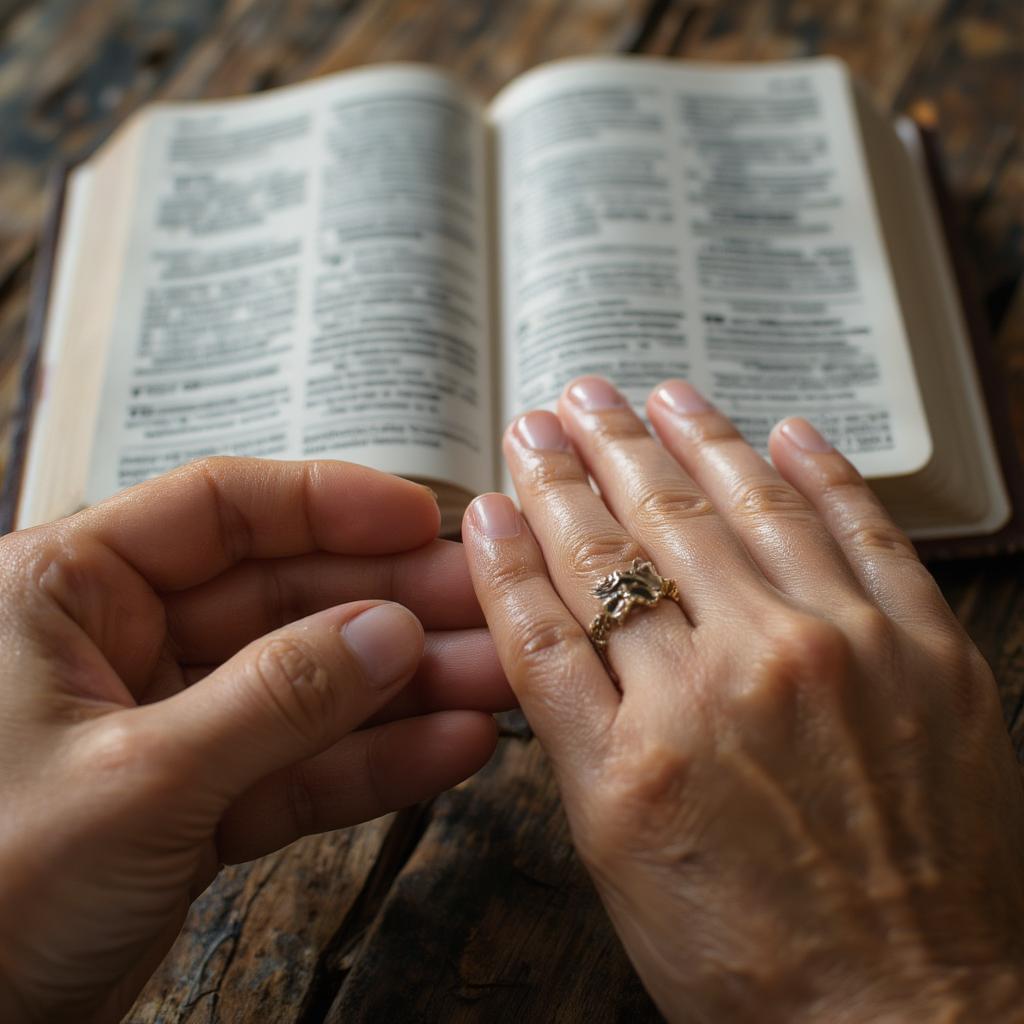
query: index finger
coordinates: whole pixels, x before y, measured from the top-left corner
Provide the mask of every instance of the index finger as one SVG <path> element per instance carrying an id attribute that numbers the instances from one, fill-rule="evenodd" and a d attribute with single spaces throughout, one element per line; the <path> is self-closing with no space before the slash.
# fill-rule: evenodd
<path id="1" fill-rule="evenodd" d="M 298 619 L 341 603 L 370 598 L 396 602 L 411 610 L 428 630 L 466 629 L 485 624 L 473 590 L 462 545 L 439 539 L 410 551 L 386 556 L 345 556 L 319 552 L 290 558 L 248 560 L 197 586 L 165 596 L 166 622 L 179 659 L 194 664 L 221 662 L 258 637 Z"/>
<path id="2" fill-rule="evenodd" d="M 289 462 L 259 459 L 216 457 L 192 463 L 168 474 L 136 486 L 80 514 L 73 521 L 129 563 L 158 590 L 176 590 L 203 582 L 243 559 L 291 556 L 317 551 L 363 555 L 386 554 L 417 548 L 437 535 L 440 518 L 436 501 L 428 488 L 363 466 L 336 461 Z"/>

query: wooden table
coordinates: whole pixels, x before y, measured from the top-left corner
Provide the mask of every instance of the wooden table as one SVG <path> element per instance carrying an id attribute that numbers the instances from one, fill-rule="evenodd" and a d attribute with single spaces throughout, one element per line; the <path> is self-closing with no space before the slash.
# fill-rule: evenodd
<path id="1" fill-rule="evenodd" d="M 429 60 L 451 68 L 486 98 L 526 67 L 570 54 L 623 51 L 724 59 L 784 58 L 825 51 L 846 59 L 882 103 L 898 111 L 926 102 L 936 114 L 994 338 L 1013 396 L 1019 436 L 1024 439 L 1024 131 L 1024 6 L 1017 0 L 889 0 L 883 3 L 795 0 L 518 2 L 475 0 L 80 0 L 0 0 L 0 430 L 9 424 L 21 354 L 29 274 L 44 201 L 44 173 L 53 160 L 79 157 L 106 136 L 133 108 L 151 98 L 217 96 L 253 91 L 375 60 Z M 587 1021 L 641 1021 L 658 1018 L 627 962 L 574 855 L 544 758 L 521 719 L 509 718 L 494 761 L 474 779 L 433 802 L 341 833 L 307 839 L 261 862 L 226 870 L 194 907 L 185 931 L 129 1017 L 133 1021 Z M 1008 559 L 938 568 L 942 587 L 1000 678 L 1005 714 L 1019 752 L 1024 739 L 1024 561 Z"/>

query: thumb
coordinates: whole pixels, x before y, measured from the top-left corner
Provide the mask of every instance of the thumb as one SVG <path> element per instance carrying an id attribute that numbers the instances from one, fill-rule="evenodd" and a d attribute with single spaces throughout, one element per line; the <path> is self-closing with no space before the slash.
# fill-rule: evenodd
<path id="1" fill-rule="evenodd" d="M 175 749 L 183 758 L 188 775 L 229 802 L 266 775 L 324 751 L 358 726 L 410 679 L 420 660 L 423 647 L 423 629 L 413 614 L 398 604 L 362 601 L 336 607 L 286 626 L 249 644 L 222 666 L 191 687 L 151 708 L 160 711 L 162 728 L 176 737 Z"/>

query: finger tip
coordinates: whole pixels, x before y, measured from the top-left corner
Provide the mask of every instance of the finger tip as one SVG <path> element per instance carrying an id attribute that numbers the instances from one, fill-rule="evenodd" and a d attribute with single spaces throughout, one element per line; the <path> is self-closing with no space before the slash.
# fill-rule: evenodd
<path id="1" fill-rule="evenodd" d="M 465 709 L 452 709 L 433 713 L 430 717 L 431 721 L 430 739 L 424 745 L 420 753 L 428 760 L 424 772 L 447 765 L 447 778 L 443 780 L 444 784 L 450 786 L 465 780 L 486 764 L 495 751 L 498 740 L 497 724 L 491 714 L 482 711 Z"/>
<path id="2" fill-rule="evenodd" d="M 442 518 L 439 495 L 429 486 L 420 483 L 421 500 L 424 510 L 425 523 L 429 523 L 429 540 L 439 533 Z"/>
<path id="3" fill-rule="evenodd" d="M 471 551 L 473 542 L 480 529 L 478 512 L 481 500 L 487 497 L 488 492 L 476 496 L 469 503 L 464 510 L 461 522 L 461 536 L 462 542 L 467 552 Z"/>
<path id="4" fill-rule="evenodd" d="M 790 418 L 786 418 L 778 421 L 774 424 L 769 432 L 767 443 L 769 449 L 777 447 L 786 443 L 784 435 L 780 433 L 780 428 Z"/>
<path id="5" fill-rule="evenodd" d="M 650 392 L 645 401 L 644 406 L 645 412 L 652 423 L 656 422 L 661 415 L 666 412 L 664 403 L 661 397 L 661 389 L 665 383 L 664 381 Z"/>
<path id="6" fill-rule="evenodd" d="M 518 427 L 520 422 L 527 413 L 521 413 L 512 418 L 506 425 L 502 435 L 502 449 L 506 457 L 513 455 L 518 447 Z"/>
<path id="7" fill-rule="evenodd" d="M 683 378 L 670 378 L 660 383 L 653 391 L 648 401 L 649 408 L 661 413 L 671 414 L 675 420 L 704 417 L 709 414 L 715 414 L 719 412 L 711 401 L 689 381 Z"/>
<path id="8" fill-rule="evenodd" d="M 437 536 L 441 525 L 441 514 L 436 493 L 428 485 L 358 464 L 336 462 L 327 463 L 323 475 L 331 492 L 334 513 L 326 531 L 334 541 L 331 548 L 341 551 L 357 550 L 366 554 L 392 553 L 421 546 Z"/>
<path id="9" fill-rule="evenodd" d="M 563 388 L 559 398 L 559 402 L 573 400 L 573 394 L 581 388 L 586 388 L 587 385 L 594 384 L 600 386 L 615 387 L 612 383 L 606 376 L 599 374 L 583 374 L 570 379 Z"/>
<path id="10" fill-rule="evenodd" d="M 473 733 L 484 740 L 496 742 L 498 734 L 497 724 L 493 714 L 487 711 L 472 709 L 461 709 L 455 712 L 464 722 L 463 728 Z"/>
<path id="11" fill-rule="evenodd" d="M 407 607 L 397 602 L 382 600 L 369 600 L 341 606 L 340 630 L 349 647 L 353 646 L 354 637 L 364 638 L 359 651 L 364 667 L 375 668 L 379 662 L 395 663 L 394 669 L 390 674 L 391 683 L 397 684 L 410 679 L 423 658 L 425 646 L 425 631 L 418 617 Z M 372 612 L 372 622 L 367 616 Z"/>
<path id="12" fill-rule="evenodd" d="M 571 420 L 573 412 L 579 408 L 579 404 L 575 396 L 581 387 L 586 387 L 588 382 L 598 381 L 599 385 L 609 385 L 608 381 L 598 375 L 587 374 L 574 377 L 567 382 L 562 389 L 556 401 L 555 405 L 557 412 L 560 416 L 568 416 Z"/>
<path id="13" fill-rule="evenodd" d="M 835 451 L 832 445 L 810 421 L 801 416 L 791 416 L 783 419 L 773 427 L 769 437 L 769 446 L 774 444 L 779 450 L 803 456 L 829 454 Z"/>
<path id="14" fill-rule="evenodd" d="M 442 519 L 438 494 L 426 483 L 403 478 L 399 478 L 405 487 L 405 499 L 408 503 L 409 526 L 421 543 L 426 543 L 438 536 Z"/>
<path id="15" fill-rule="evenodd" d="M 458 716 L 457 729 L 467 755 L 467 761 L 473 765 L 468 774 L 479 770 L 492 756 L 497 746 L 499 736 L 497 723 L 492 714 L 483 711 L 467 710 L 453 713 Z"/>
<path id="16" fill-rule="evenodd" d="M 489 492 L 476 497 L 467 509 L 463 519 L 463 537 L 471 537 L 469 544 L 477 537 L 485 538 L 490 541 L 512 539 L 521 532 L 521 519 L 517 508 L 511 498 L 499 492 Z"/>

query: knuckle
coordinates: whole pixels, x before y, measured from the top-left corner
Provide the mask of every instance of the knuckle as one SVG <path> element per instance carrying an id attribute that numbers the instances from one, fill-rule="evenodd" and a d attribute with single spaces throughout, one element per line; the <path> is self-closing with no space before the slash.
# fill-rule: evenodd
<path id="1" fill-rule="evenodd" d="M 88 583 L 76 569 L 74 561 L 66 557 L 64 542 L 57 529 L 48 529 L 43 533 L 25 536 L 13 535 L 0 540 L 0 599 L 6 602 L 3 634 L 7 642 L 7 657 L 16 657 L 16 650 L 27 643 L 44 654 L 59 672 L 61 668 L 71 670 L 72 677 L 82 671 L 81 659 L 73 657 L 74 647 L 64 644 L 55 645 L 52 640 L 54 624 L 51 618 L 53 611 L 69 616 L 81 591 L 76 585 Z"/>
<path id="2" fill-rule="evenodd" d="M 216 518 L 217 528 L 221 548 L 230 563 L 234 563 L 247 556 L 252 549 L 253 543 L 252 527 L 239 508 L 227 498 L 222 484 L 232 470 L 237 469 L 239 460 L 226 456 L 209 456 L 188 464 L 182 472 L 193 475 L 199 483 L 207 489 Z"/>
<path id="3" fill-rule="evenodd" d="M 592 867 L 610 866 L 615 859 L 632 849 L 643 849 L 649 856 L 661 850 L 666 858 L 672 858 L 675 841 L 689 830 L 684 825 L 693 810 L 691 796 L 697 759 L 693 753 L 680 746 L 653 742 L 636 751 L 624 754 L 609 764 L 599 796 L 592 801 L 586 816 L 585 840 L 580 851 Z M 664 841 L 668 836 L 674 843 L 667 848 Z"/>
<path id="4" fill-rule="evenodd" d="M 55 565 L 61 573 L 76 566 L 76 551 L 73 536 L 69 536 L 62 524 L 58 523 L 53 528 L 38 532 L 34 531 L 24 536 L 20 545 L 6 548 L 5 553 L 18 564 L 27 577 L 37 586 L 44 587 L 45 579 Z M 4 539 L 5 543 L 18 535 Z"/>
<path id="5" fill-rule="evenodd" d="M 607 574 L 610 570 L 629 566 L 634 559 L 646 557 L 637 543 L 628 534 L 611 534 L 584 536 L 577 536 L 571 545 L 568 555 L 568 568 L 576 578 L 592 582 L 599 576 Z"/>
<path id="6" fill-rule="evenodd" d="M 849 523 L 843 532 L 843 542 L 855 548 L 872 553 L 891 555 L 917 562 L 918 558 L 915 550 L 906 535 L 892 522 L 881 518 L 857 519 Z"/>
<path id="7" fill-rule="evenodd" d="M 96 573 L 97 553 L 90 545 L 87 538 L 77 537 L 72 532 L 58 527 L 30 540 L 12 553 L 11 561 L 2 564 L 5 571 L 4 586 L 21 591 L 23 613 L 39 606 L 37 602 L 41 599 L 47 608 L 57 608 L 80 624 L 102 618 L 107 596 L 102 592 L 101 577 Z"/>
<path id="8" fill-rule="evenodd" d="M 92 602 L 97 603 L 96 596 L 99 586 L 96 569 L 104 565 L 104 549 L 88 536 L 76 536 L 73 532 L 60 530 L 32 545 L 26 553 L 26 566 L 29 578 L 37 589 L 67 609 Z"/>
<path id="9" fill-rule="evenodd" d="M 508 673 L 510 682 L 522 706 L 533 712 L 542 708 L 561 717 L 578 716 L 578 707 L 570 706 L 568 694 L 578 691 L 580 683 L 588 669 L 588 662 L 580 656 L 592 651 L 589 639 L 576 620 L 522 610 L 511 618 Z"/>
<path id="10" fill-rule="evenodd" d="M 150 799 L 159 794 L 177 792 L 180 788 L 180 773 L 175 770 L 174 755 L 167 741 L 158 731 L 140 729 L 117 712 L 98 720 L 87 733 L 87 739 L 78 751 L 97 790 L 117 793 L 120 799 L 134 792 Z"/>
<path id="11" fill-rule="evenodd" d="M 833 514 L 837 523 L 836 534 L 841 543 L 867 551 L 906 557 L 914 562 L 918 561 L 916 551 L 904 532 L 893 522 L 880 506 L 876 497 L 856 471 L 843 460 L 825 488 L 824 501 Z"/>
<path id="12" fill-rule="evenodd" d="M 533 493 L 543 493 L 549 490 L 562 487 L 566 484 L 580 482 L 583 478 L 583 472 L 574 454 L 562 452 L 547 452 L 542 454 L 534 453 L 520 460 L 520 471 L 523 478 L 521 483 Z"/>
<path id="13" fill-rule="evenodd" d="M 563 666 L 566 661 L 566 652 L 584 642 L 588 642 L 582 629 L 574 620 L 562 619 L 542 619 L 532 623 L 524 634 L 520 645 L 521 665 L 526 679 L 544 676 L 553 668 Z"/>
<path id="14" fill-rule="evenodd" d="M 687 791 L 692 775 L 694 758 L 680 747 L 652 744 L 626 759 L 621 775 L 623 781 L 614 793 L 615 802 L 620 805 L 646 810 L 653 806 L 662 806 L 667 803 L 676 803 Z"/>
<path id="15" fill-rule="evenodd" d="M 896 642 L 896 629 L 892 621 L 876 606 L 866 603 L 846 612 L 845 623 L 851 634 L 855 636 L 862 649 L 887 659 L 894 649 Z"/>
<path id="16" fill-rule="evenodd" d="M 262 698 L 270 702 L 285 723 L 304 741 L 316 740 L 337 717 L 337 689 L 332 687 L 328 671 L 318 660 L 306 644 L 294 639 L 281 637 L 271 640 L 262 647 L 255 660 L 254 675 Z"/>
<path id="17" fill-rule="evenodd" d="M 804 498 L 793 488 L 781 481 L 766 481 L 744 480 L 734 488 L 730 497 L 730 505 L 736 516 L 757 518 L 768 515 L 808 516 L 812 514 L 812 510 Z"/>
<path id="18" fill-rule="evenodd" d="M 759 661 L 756 675 L 761 684 L 771 687 L 795 688 L 809 684 L 816 689 L 826 686 L 835 686 L 845 679 L 850 646 L 843 631 L 831 623 L 805 615 L 792 615 L 776 625 Z"/>
<path id="19" fill-rule="evenodd" d="M 539 571 L 530 565 L 529 555 L 521 551 L 515 551 L 487 566 L 487 581 L 489 589 L 494 593 L 506 598 L 519 592 L 524 584 L 540 575 Z"/>
<path id="20" fill-rule="evenodd" d="M 688 419 L 686 426 L 687 433 L 691 436 L 696 447 L 709 452 L 716 448 L 723 450 L 730 445 L 739 444 L 746 445 L 746 441 L 741 436 L 730 419 L 715 410 Z"/>
<path id="21" fill-rule="evenodd" d="M 822 456 L 821 466 L 824 474 L 818 478 L 817 485 L 822 492 L 825 501 L 831 504 L 841 505 L 849 503 L 861 504 L 866 499 L 873 502 L 874 497 L 863 478 L 853 465 L 847 459 L 837 452 Z"/>
<path id="22" fill-rule="evenodd" d="M 612 409 L 591 417 L 589 424 L 589 440 L 597 452 L 606 452 L 623 444 L 638 439 L 649 439 L 650 435 L 643 423 L 628 406 L 624 408 Z"/>
<path id="23" fill-rule="evenodd" d="M 222 455 L 211 455 L 196 459 L 186 465 L 182 471 L 186 473 L 191 473 L 204 480 L 212 478 L 218 479 L 224 476 L 228 470 L 238 464 L 238 460 L 234 457 Z"/>
<path id="24" fill-rule="evenodd" d="M 121 774 L 133 771 L 146 757 L 149 752 L 141 743 L 141 737 L 138 731 L 130 728 L 116 715 L 110 719 L 102 721 L 91 739 L 88 753 L 92 764 L 102 775 Z"/>
<path id="25" fill-rule="evenodd" d="M 691 520 L 703 518 L 714 514 L 714 509 L 709 498 L 697 489 L 675 484 L 664 485 L 638 491 L 634 498 L 634 515 L 638 523 L 645 528 L 663 529 L 666 525 L 683 520 Z"/>

